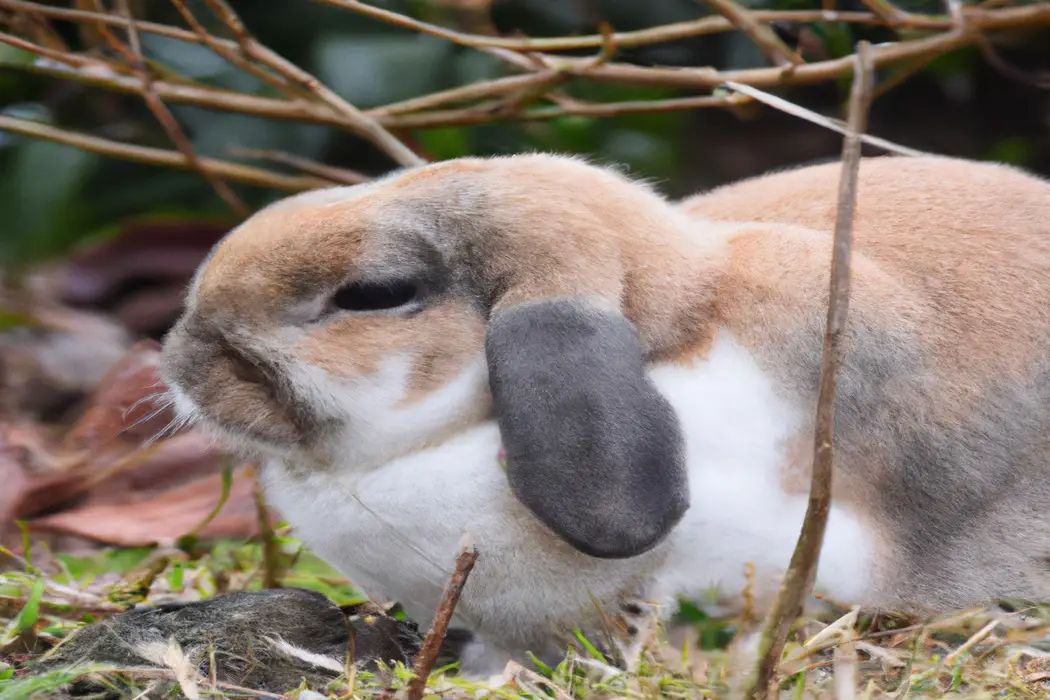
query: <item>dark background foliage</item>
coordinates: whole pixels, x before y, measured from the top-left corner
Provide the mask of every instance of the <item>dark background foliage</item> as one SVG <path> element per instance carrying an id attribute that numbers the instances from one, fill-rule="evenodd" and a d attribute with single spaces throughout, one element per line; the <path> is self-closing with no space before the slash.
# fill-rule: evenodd
<path id="1" fill-rule="evenodd" d="M 12 270 L 64 258 L 88 244 L 114 237 L 146 239 L 153 245 L 152 278 L 174 265 L 182 272 L 236 218 L 199 175 L 112 159 L 63 146 L 0 132 L 0 259 Z M 675 196 L 769 170 L 839 155 L 840 135 L 765 106 L 751 105 L 737 110 L 716 109 L 597 118 L 582 117 L 398 132 L 399 136 L 432 159 L 539 149 L 587 154 L 600 160 L 621 162 Z M 1050 91 L 1045 89 L 1050 58 L 1050 33 L 1017 31 L 1007 37 L 993 63 L 976 47 L 957 51 L 923 66 L 904 66 L 878 72 L 880 83 L 909 76 L 875 100 L 868 131 L 913 148 L 945 154 L 1006 161 L 1050 176 Z M 313 73 L 356 106 L 367 108 L 506 73 L 498 60 L 484 53 L 309 0 L 239 0 L 231 3 L 261 42 Z M 696 0 L 495 0 L 491 3 L 438 0 L 386 0 L 375 5 L 469 31 L 486 22 L 501 31 L 540 37 L 596 32 L 602 19 L 619 32 L 704 16 L 711 10 Z M 0 112 L 25 116 L 112 139 L 170 148 L 170 141 L 137 94 L 120 94 L 23 70 L 33 56 L 0 43 Z M 170 105 L 199 154 L 229 159 L 233 147 L 280 150 L 373 175 L 394 167 L 387 157 L 357 137 L 325 127 Z M 616 59 L 645 65 L 708 66 L 729 69 L 768 65 L 749 38 L 734 31 L 619 52 Z M 145 53 L 170 70 L 211 85 L 276 96 L 273 89 L 202 47 L 144 33 Z M 893 41 L 895 32 L 886 28 L 816 23 L 780 31 L 811 60 L 849 54 L 858 40 Z M 781 96 L 824 114 L 840 117 L 849 86 L 849 78 L 777 91 Z M 628 87 L 579 81 L 566 87 L 569 95 L 599 101 L 685 96 L 684 90 Z M 122 289 L 65 291 L 68 299 L 104 307 L 147 279 L 125 275 Z M 54 25 L 73 49 L 92 42 L 91 28 L 56 21 Z M 154 21 L 183 25 L 170 3 L 146 0 L 143 16 Z M 816 9 L 815 0 L 758 0 L 745 4 L 752 9 Z M 234 185 L 234 189 L 253 208 L 284 193 Z M 909 12 L 944 12 L 939 2 L 900 3 Z M 200 3 L 191 4 L 215 33 L 223 29 Z M 163 331 L 167 317 L 163 315 L 142 329 L 155 335 Z M 844 0 L 837 10 L 866 10 L 858 1 Z"/>

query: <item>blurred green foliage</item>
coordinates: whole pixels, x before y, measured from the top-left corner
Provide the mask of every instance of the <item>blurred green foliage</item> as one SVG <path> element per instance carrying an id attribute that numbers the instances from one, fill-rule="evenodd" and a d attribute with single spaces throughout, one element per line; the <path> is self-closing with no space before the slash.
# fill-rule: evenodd
<path id="1" fill-rule="evenodd" d="M 158 214 L 191 220 L 233 215 L 197 175 L 101 157 L 71 148 L 0 132 L 0 269 L 16 270 L 69 253 L 71 248 L 115 234 L 125 220 Z M 492 56 L 308 0 L 241 0 L 231 3 L 261 42 L 313 73 L 352 103 L 367 108 L 505 74 L 505 68 Z M 682 174 L 688 116 L 680 112 L 597 119 L 568 117 L 548 121 L 421 130 L 410 135 L 434 158 L 549 150 L 585 154 L 600 160 L 623 163 L 640 176 L 671 181 Z M 24 52 L 0 44 L 0 113 L 17 114 L 108 138 L 166 148 L 172 145 L 139 98 L 63 82 L 19 69 L 35 60 Z M 328 163 L 379 174 L 393 165 L 355 137 L 328 128 L 169 105 L 200 154 L 232 160 L 232 147 L 279 150 Z M 146 53 L 162 67 L 203 84 L 274 96 L 274 89 L 228 63 L 203 47 L 143 33 Z M 763 57 L 746 37 L 736 33 L 700 37 L 621 53 L 616 58 L 638 62 L 742 68 L 764 65 Z M 494 0 L 491 19 L 499 29 L 545 36 L 595 31 L 596 25 L 585 4 L 555 0 Z M 704 16 L 709 10 L 697 0 L 596 0 L 590 5 L 620 31 Z M 820 23 L 809 26 L 829 57 L 848 53 L 859 37 L 881 42 L 893 37 L 887 30 Z M 685 94 L 678 91 L 573 83 L 565 89 L 570 96 L 595 101 L 654 99 Z M 374 4 L 435 22 L 450 23 L 449 9 L 426 0 L 374 0 Z M 816 9 L 817 0 L 751 0 L 744 5 L 766 9 Z M 1001 142 L 994 155 L 1015 162 L 1025 162 L 1027 143 L 1021 138 Z M 284 194 L 234 185 L 234 190 L 253 208 Z M 148 3 L 149 20 L 183 25 L 170 3 Z M 926 70 L 960 74 L 969 70 L 969 63 L 948 57 Z M 898 5 L 913 12 L 941 12 L 938 1 L 919 0 Z M 191 3 L 198 17 L 219 35 L 223 30 L 201 2 Z M 75 25 L 55 24 L 75 48 L 80 36 Z M 838 2 L 838 9 L 864 9 L 858 2 Z"/>

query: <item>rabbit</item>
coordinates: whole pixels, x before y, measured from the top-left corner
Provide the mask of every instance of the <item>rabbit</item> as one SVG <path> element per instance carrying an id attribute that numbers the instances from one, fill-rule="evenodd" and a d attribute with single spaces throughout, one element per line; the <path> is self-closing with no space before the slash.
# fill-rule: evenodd
<path id="1" fill-rule="evenodd" d="M 396 172 L 368 183 L 291 195 L 252 215 L 216 245 L 190 283 L 183 314 L 164 340 L 162 375 L 180 417 L 203 426 L 232 450 L 258 459 L 266 496 L 309 547 L 374 599 L 399 601 L 417 621 L 432 618 L 464 534 L 480 552 L 454 618 L 471 633 L 459 666 L 468 677 L 499 673 L 508 659 L 560 659 L 574 630 L 590 634 L 610 624 L 634 633 L 639 615 L 669 620 L 678 598 L 700 599 L 722 614 L 768 610 L 795 545 L 807 504 L 840 164 L 828 163 L 773 172 L 673 201 L 620 168 L 564 154 L 461 158 Z M 859 168 L 850 301 L 836 401 L 833 499 L 814 589 L 825 599 L 877 611 L 925 615 L 1008 599 L 1050 600 L 1050 184 L 1015 167 L 937 156 L 864 158 Z"/>

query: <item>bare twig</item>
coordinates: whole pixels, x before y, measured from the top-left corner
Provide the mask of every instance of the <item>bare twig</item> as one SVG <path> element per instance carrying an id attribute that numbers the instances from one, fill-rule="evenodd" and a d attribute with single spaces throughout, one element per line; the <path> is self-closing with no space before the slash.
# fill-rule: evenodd
<path id="1" fill-rule="evenodd" d="M 608 117 L 626 114 L 652 113 L 688 110 L 715 107 L 726 107 L 745 103 L 747 99 L 734 95 L 723 97 L 705 95 L 696 97 L 674 98 L 663 100 L 646 100 L 604 103 L 575 103 L 571 106 L 541 107 L 518 112 L 499 111 L 497 104 L 490 110 L 483 106 L 464 110 L 445 110 L 393 116 L 386 121 L 392 126 L 417 129 L 440 126 L 457 126 L 505 121 L 523 122 L 545 120 L 568 116 Z"/>
<path id="2" fill-rule="evenodd" d="M 343 117 L 348 127 L 373 144 L 402 166 L 420 166 L 426 162 L 388 131 L 382 125 L 336 94 L 311 75 L 256 41 L 247 31 L 243 23 L 232 8 L 223 0 L 208 0 L 208 5 L 231 29 L 237 37 L 240 49 L 245 56 L 253 58 L 266 65 L 293 83 L 303 87 L 334 112 Z"/>
<path id="3" fill-rule="evenodd" d="M 849 304 L 852 227 L 861 152 L 860 134 L 865 130 L 873 87 L 871 47 L 867 42 L 860 42 L 854 60 L 854 76 L 849 109 L 849 131 L 844 142 L 831 267 L 827 321 L 824 337 L 814 445 L 815 450 L 808 507 L 794 554 L 762 634 L 759 649 L 759 659 L 753 676 L 749 679 L 746 694 L 750 700 L 769 699 L 779 697 L 776 687 L 777 670 L 789 632 L 813 586 L 831 503 L 834 411 L 837 371 L 842 359 L 842 338 Z"/>
<path id="4" fill-rule="evenodd" d="M 173 5 L 186 22 L 197 35 L 205 46 L 232 64 L 253 75 L 280 91 L 294 97 L 300 96 L 289 84 L 273 73 L 257 65 L 224 42 L 209 34 L 183 0 L 171 0 Z"/>
<path id="5" fill-rule="evenodd" d="M 747 96 L 784 112 L 844 135 L 849 135 L 849 126 L 840 120 L 824 116 L 771 94 L 750 86 L 734 82 L 728 82 L 724 87 Z M 903 146 L 877 137 L 861 133 L 860 138 L 862 142 L 878 147 L 886 151 L 900 155 L 915 156 L 930 155 L 921 151 Z"/>
<path id="6" fill-rule="evenodd" d="M 180 152 L 122 143 L 98 137 L 73 132 L 32 121 L 0 114 L 0 130 L 59 143 L 99 154 L 147 164 L 169 167 L 181 170 L 194 170 L 184 155 Z M 294 192 L 330 186 L 330 182 L 315 177 L 278 174 L 261 168 L 232 163 L 206 157 L 198 159 L 198 164 L 218 176 L 228 180 L 256 186 Z"/>
<path id="7" fill-rule="evenodd" d="M 604 43 L 601 34 L 539 39 L 512 39 L 457 32 L 416 20 L 372 6 L 366 6 L 369 15 L 386 22 L 445 38 L 460 44 L 480 48 L 501 48 L 516 51 L 553 51 L 600 47 Z M 719 16 L 668 24 L 646 29 L 616 33 L 613 37 L 619 47 L 631 48 L 698 36 L 734 31 L 736 27 L 723 17 Z M 882 25 L 885 21 L 873 13 L 824 10 L 756 11 L 750 13 L 754 21 L 792 23 L 829 22 Z M 126 22 L 118 16 L 40 4 L 23 0 L 0 0 L 0 8 L 35 13 L 41 16 L 77 22 L 102 22 L 116 26 L 126 26 Z M 158 23 L 139 22 L 140 31 L 199 44 L 204 41 L 194 32 Z M 925 17 L 911 16 L 910 29 L 948 30 L 954 26 L 950 17 Z M 237 42 L 215 39 L 226 47 L 237 49 Z M 339 0 L 314 0 L 321 3 L 339 5 Z"/>
<path id="8" fill-rule="evenodd" d="M 305 173 L 329 180 L 334 184 L 354 185 L 369 181 L 369 177 L 356 171 L 321 163 L 293 154 L 282 151 L 252 149 L 239 147 L 228 149 L 231 155 L 247 158 L 252 158 L 268 160 L 295 168 Z"/>
<path id="9" fill-rule="evenodd" d="M 0 42 L 22 50 L 30 52 L 42 57 L 71 66 L 76 67 L 98 65 L 98 61 L 81 57 L 77 55 L 38 45 L 16 36 L 0 31 Z"/>
<path id="10" fill-rule="evenodd" d="M 514 119 L 538 119 L 565 116 L 573 111 L 538 111 L 528 114 L 475 105 L 456 110 L 418 114 L 414 112 L 460 101 L 480 100 L 547 83 L 549 77 L 537 73 L 554 70 L 600 82 L 711 89 L 728 82 L 761 87 L 812 83 L 833 79 L 851 71 L 852 59 L 847 57 L 797 66 L 792 69 L 766 68 L 722 72 L 711 68 L 660 68 L 611 63 L 596 65 L 595 59 L 568 59 L 549 55 L 538 61 L 506 49 L 481 48 L 515 66 L 527 74 L 485 81 L 362 112 L 365 117 L 386 128 L 422 128 Z M 207 87 L 154 81 L 154 92 L 165 101 L 246 114 L 328 125 L 360 133 L 360 125 L 328 104 L 305 99 L 291 100 L 275 99 Z M 1050 26 L 1050 4 L 992 9 L 968 8 L 961 28 L 926 38 L 879 45 L 871 50 L 876 66 L 921 61 L 975 42 L 978 31 L 1027 26 Z M 18 38 L 10 43 L 75 67 L 76 71 L 39 65 L 27 66 L 26 70 L 127 92 L 138 92 L 139 81 L 114 71 L 98 70 L 109 65 L 39 47 Z M 78 12 L 76 19 L 121 24 L 120 19 L 97 13 Z M 284 76 L 318 85 L 314 78 L 284 65 Z M 31 8 L 43 7 L 20 0 L 0 0 L 0 7 Z M 627 34 L 613 34 L 605 39 L 619 46 L 632 44 Z M 179 38 L 202 42 L 196 33 L 178 29 Z M 239 52 L 239 43 L 213 39 L 217 43 Z M 596 113 L 602 116 L 624 113 L 616 106 Z M 270 51 L 261 46 L 262 57 L 269 65 L 275 59 Z M 58 8 L 45 8 L 38 11 L 49 16 L 60 16 L 51 11 Z M 321 91 L 330 102 L 333 95 Z M 136 23 L 140 31 L 147 25 Z"/>
<path id="11" fill-rule="evenodd" d="M 184 156 L 191 169 L 199 173 L 212 187 L 219 196 L 242 218 L 249 216 L 250 210 L 230 188 L 227 184 L 210 171 L 202 166 L 194 148 L 173 115 L 153 89 L 152 75 L 143 55 L 140 38 L 127 0 L 117 0 L 120 11 L 127 21 L 128 38 L 131 50 L 130 60 L 140 77 L 142 97 L 175 146 Z M 107 27 L 99 26 L 107 40 L 116 41 Z"/>
<path id="12" fill-rule="evenodd" d="M 958 648 L 944 658 L 943 663 L 943 667 L 951 667 L 961 657 L 970 651 L 994 631 L 996 627 L 1000 624 L 1000 620 L 992 620 L 983 627 Z"/>
<path id="13" fill-rule="evenodd" d="M 710 68 L 682 68 L 648 67 L 613 63 L 588 70 L 587 78 L 596 81 L 638 85 L 675 87 L 713 88 L 722 83 L 731 81 L 758 87 L 810 84 L 846 75 L 851 71 L 856 56 L 851 56 L 800 65 L 789 72 L 777 67 L 721 71 Z M 1050 2 L 993 10 L 964 10 L 965 25 L 937 35 L 914 40 L 880 44 L 870 48 L 873 67 L 908 61 L 933 53 L 942 53 L 973 44 L 976 31 L 1025 27 L 1050 27 Z M 552 65 L 580 73 L 587 59 L 557 58 L 551 60 Z"/>
<path id="14" fill-rule="evenodd" d="M 539 51 L 559 51 L 600 47 L 605 41 L 600 34 L 569 37 L 516 39 L 464 33 L 432 24 L 355 0 L 313 0 L 320 3 L 347 9 L 393 25 L 443 38 L 457 44 L 477 48 L 488 47 L 530 52 Z M 638 31 L 616 33 L 613 37 L 618 46 L 626 48 L 666 42 L 700 35 L 730 31 L 738 27 L 724 17 L 709 17 L 696 20 L 680 22 Z M 785 22 L 850 21 L 880 24 L 884 21 L 873 14 L 829 11 L 789 12 L 751 12 L 752 20 L 763 22 L 781 21 Z M 948 29 L 953 25 L 948 17 L 923 25 L 923 28 Z"/>
<path id="15" fill-rule="evenodd" d="M 768 25 L 758 22 L 749 11 L 745 9 L 732 0 L 702 0 L 736 27 L 753 41 L 773 64 L 783 66 L 790 66 L 804 63 L 800 56 L 783 42 Z"/>
<path id="16" fill-rule="evenodd" d="M 406 700 L 421 700 L 429 676 L 438 656 L 453 614 L 469 575 L 473 568 L 479 555 L 477 549 L 466 543 L 457 557 L 454 571 L 449 579 L 433 621 L 413 664 L 413 677 L 408 683 L 405 694 Z"/>
<path id="17" fill-rule="evenodd" d="M 929 16 L 915 14 L 902 10 L 887 0 L 862 0 L 865 6 L 869 8 L 890 27 L 896 28 L 910 25 L 916 21 L 922 22 L 933 18 Z"/>

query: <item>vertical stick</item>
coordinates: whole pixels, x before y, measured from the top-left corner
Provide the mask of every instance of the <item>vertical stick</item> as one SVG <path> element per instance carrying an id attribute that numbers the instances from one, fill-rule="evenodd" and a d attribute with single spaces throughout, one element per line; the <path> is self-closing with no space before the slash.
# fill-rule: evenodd
<path id="1" fill-rule="evenodd" d="M 474 566 L 479 555 L 477 549 L 472 546 L 464 545 L 456 560 L 455 568 L 448 582 L 431 626 L 416 657 L 413 667 L 413 676 L 407 686 L 405 693 L 406 700 L 420 700 L 423 695 L 427 680 L 438 656 L 453 614 L 469 575 Z"/>
<path id="2" fill-rule="evenodd" d="M 850 98 L 848 130 L 844 143 L 831 268 L 828 315 L 824 338 L 816 420 L 814 460 L 808 508 L 794 553 L 760 640 L 758 661 L 754 672 L 746 685 L 745 695 L 750 700 L 767 700 L 777 697 L 776 674 L 788 635 L 813 587 L 831 502 L 832 483 L 833 427 L 836 374 L 842 358 L 841 340 L 848 310 L 851 275 L 852 228 L 861 150 L 861 135 L 866 127 L 873 85 L 869 42 L 859 42 L 854 60 L 853 83 Z"/>

